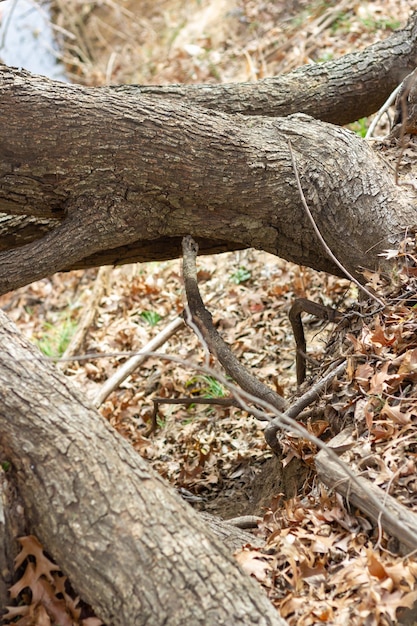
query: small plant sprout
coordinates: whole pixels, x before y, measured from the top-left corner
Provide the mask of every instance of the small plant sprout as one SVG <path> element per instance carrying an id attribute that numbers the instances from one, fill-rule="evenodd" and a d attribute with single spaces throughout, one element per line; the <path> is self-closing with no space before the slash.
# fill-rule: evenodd
<path id="1" fill-rule="evenodd" d="M 35 340 L 35 341 L 39 348 L 45 356 L 56 358 L 62 356 L 68 346 L 71 339 L 76 329 L 77 321 L 68 316 L 62 320 L 62 323 L 45 322 L 43 326 L 43 333 L 41 337 Z"/>
<path id="2" fill-rule="evenodd" d="M 140 317 L 145 321 L 151 326 L 156 326 L 158 322 L 162 319 L 161 315 L 155 311 L 154 311 L 147 310 L 140 313 Z"/>
<path id="3" fill-rule="evenodd" d="M 191 378 L 186 384 L 187 389 L 194 395 L 209 398 L 216 398 L 228 396 L 228 393 L 221 383 L 216 378 L 206 375 L 198 375 Z"/>
<path id="4" fill-rule="evenodd" d="M 231 279 L 234 283 L 239 284 L 243 283 L 247 281 L 251 278 L 251 271 L 247 268 L 243 266 L 241 266 L 231 275 Z"/>

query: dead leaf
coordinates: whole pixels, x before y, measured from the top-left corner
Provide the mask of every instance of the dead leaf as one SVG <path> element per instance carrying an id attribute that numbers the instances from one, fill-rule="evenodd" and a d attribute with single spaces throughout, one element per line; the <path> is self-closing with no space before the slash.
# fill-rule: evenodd
<path id="1" fill-rule="evenodd" d="M 243 550 L 234 555 L 240 566 L 250 575 L 254 576 L 258 581 L 263 582 L 267 578 L 268 574 L 271 570 L 271 566 L 272 556 L 264 555 L 259 552 L 251 550 Z"/>
<path id="2" fill-rule="evenodd" d="M 394 423 L 403 425 L 407 424 L 411 421 L 411 417 L 412 413 L 408 412 L 405 413 L 401 411 L 401 406 L 399 405 L 393 407 L 389 405 L 388 401 L 386 401 L 385 404 L 380 413 L 381 417 L 385 416 L 391 419 Z"/>
<path id="3" fill-rule="evenodd" d="M 370 379 L 374 373 L 374 368 L 371 364 L 366 362 L 367 363 L 360 364 L 356 369 L 354 373 L 354 378 L 363 389 L 367 390 L 369 387 L 369 383 Z"/>
<path id="4" fill-rule="evenodd" d="M 52 572 L 59 571 L 59 567 L 45 556 L 42 546 L 36 537 L 32 535 L 21 537 L 18 540 L 22 547 L 22 548 L 15 560 L 15 564 L 16 570 L 23 563 L 28 556 L 34 556 L 36 564 L 33 577 L 38 578 L 43 574 L 48 580 L 52 581 Z"/>
<path id="5" fill-rule="evenodd" d="M 386 579 L 388 575 L 384 567 L 380 561 L 372 550 L 367 550 L 368 569 L 371 575 L 377 578 L 381 581 Z"/>

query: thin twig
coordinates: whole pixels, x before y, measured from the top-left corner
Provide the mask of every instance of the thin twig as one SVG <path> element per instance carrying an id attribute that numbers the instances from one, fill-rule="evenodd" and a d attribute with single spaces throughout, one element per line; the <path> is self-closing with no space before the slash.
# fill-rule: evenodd
<path id="1" fill-rule="evenodd" d="M 302 410 L 308 406 L 317 399 L 322 391 L 331 383 L 333 379 L 345 370 L 347 361 L 343 361 L 329 372 L 290 407 L 285 411 L 284 415 L 289 418 L 294 419 L 300 414 Z M 264 436 L 267 443 L 276 454 L 280 454 L 281 446 L 277 438 L 277 434 L 282 428 L 282 421 L 280 416 L 271 420 L 264 430 Z"/>
<path id="2" fill-rule="evenodd" d="M 151 424 L 144 434 L 146 438 L 156 431 L 158 425 L 157 421 L 159 406 L 161 404 L 181 404 L 186 406 L 190 406 L 194 404 L 203 404 L 224 406 L 226 407 L 233 406 L 240 408 L 239 402 L 232 397 L 226 398 L 214 398 L 192 397 L 168 398 L 156 397 L 152 399 L 154 407 L 151 419 Z"/>
<path id="3" fill-rule="evenodd" d="M 320 241 L 324 249 L 330 258 L 343 272 L 349 279 L 357 285 L 357 287 L 378 303 L 382 308 L 386 308 L 384 302 L 357 280 L 341 263 L 335 256 L 325 241 L 318 228 L 306 201 L 302 187 L 295 159 L 295 157 L 290 139 L 288 139 L 288 144 L 293 168 L 299 192 L 303 206 L 316 234 Z"/>
<path id="4" fill-rule="evenodd" d="M 114 375 L 107 380 L 93 399 L 93 404 L 97 409 L 115 389 L 140 365 L 147 359 L 149 354 L 159 348 L 185 324 L 182 316 L 178 316 L 173 320 L 157 335 L 146 344 L 143 349 L 138 352 L 133 356 L 116 371 Z"/>
<path id="5" fill-rule="evenodd" d="M 344 360 L 340 363 L 336 363 L 332 369 L 327 374 L 308 389 L 308 391 L 299 398 L 285 411 L 285 415 L 294 419 L 308 406 L 318 399 L 323 390 L 331 383 L 333 379 L 344 372 L 347 364 L 346 360 Z M 274 422 L 273 419 L 267 428 L 269 428 Z"/>
<path id="6" fill-rule="evenodd" d="M 390 508 L 381 499 L 381 490 L 377 491 L 372 489 L 372 484 L 366 484 L 352 471 L 348 465 L 339 458 L 335 452 L 322 441 L 310 433 L 296 421 L 281 413 L 261 400 L 259 401 L 255 398 L 233 386 L 222 377 L 218 380 L 231 391 L 241 402 L 241 407 L 245 410 L 249 410 L 256 417 L 266 414 L 258 408 L 252 408 L 248 406 L 247 401 L 262 405 L 264 409 L 275 412 L 275 419 L 280 421 L 282 430 L 297 432 L 300 436 L 314 443 L 320 450 L 324 450 L 328 456 L 340 469 L 340 482 L 346 485 L 354 484 L 365 496 L 362 501 L 370 505 L 386 528 L 398 528 L 399 521 L 396 515 L 392 513 Z M 416 524 L 412 513 L 405 519 L 401 519 L 402 529 L 402 540 L 407 547 L 413 550 L 417 549 L 417 539 Z M 350 488 L 344 492 L 349 499 Z"/>
<path id="7" fill-rule="evenodd" d="M 170 398 L 156 397 L 152 399 L 153 402 L 159 404 L 181 404 L 187 406 L 195 404 L 216 405 L 229 407 L 230 406 L 235 406 L 240 408 L 239 403 L 235 399 L 231 397 L 211 398 L 197 396 L 195 397 L 188 397 Z"/>
<path id="8" fill-rule="evenodd" d="M 372 489 L 372 485 L 365 482 L 343 461 L 337 455 L 327 444 L 311 433 L 297 421 L 282 413 L 266 401 L 252 395 L 233 384 L 221 373 L 206 367 L 197 367 L 202 373 L 216 377 L 235 397 L 239 401 L 241 408 L 259 419 L 270 420 L 268 413 L 273 413 L 275 422 L 279 420 L 282 431 L 295 432 L 303 438 L 309 440 L 321 450 L 325 451 L 329 459 L 341 469 L 339 480 L 341 484 L 348 485 L 345 494 L 348 499 L 352 483 L 364 494 L 363 502 L 371 505 L 375 515 L 380 515 L 381 523 L 385 523 L 385 527 L 393 528 L 398 526 L 399 521 L 396 515 L 392 513 L 390 508 L 385 506 L 384 502 L 381 498 L 381 489 L 377 492 Z M 412 514 L 406 519 L 402 519 L 403 542 L 411 549 L 417 549 L 417 534 L 415 522 Z M 247 403 L 256 404 L 256 408 Z M 176 357 L 169 357 L 176 361 Z"/>
<path id="9" fill-rule="evenodd" d="M 384 506 L 384 502 L 364 484 L 345 462 L 340 459 L 335 452 L 322 441 L 310 433 L 307 429 L 294 419 L 282 413 L 269 403 L 239 388 L 220 372 L 204 365 L 195 364 L 175 356 L 156 352 L 148 352 L 146 357 L 153 357 L 172 362 L 216 378 L 236 398 L 241 408 L 258 419 L 265 421 L 271 421 L 271 413 L 274 420 L 279 420 L 281 429 L 290 432 L 294 432 L 313 443 L 321 450 L 325 450 L 329 458 L 341 469 L 341 481 L 350 481 L 365 493 L 367 501 L 371 503 L 377 513 L 381 515 L 381 520 L 397 525 L 399 520 L 389 509 Z M 414 526 L 405 520 L 403 524 L 404 539 L 413 549 L 417 549 L 417 533 Z M 67 360 L 84 360 L 109 356 L 97 353 L 71 357 Z M 32 354 L 24 360 L 60 361 L 57 358 L 36 354 Z M 126 356 L 126 353 L 111 353 L 110 356 Z M 256 407 L 250 405 L 252 402 Z M 144 356 L 141 351 L 140 356 Z"/>
<path id="10" fill-rule="evenodd" d="M 397 96 L 401 88 L 401 84 L 400 83 L 390 95 L 383 105 L 379 110 L 376 115 L 369 127 L 365 136 L 365 139 L 371 139 L 377 125 L 380 121 L 382 117 L 393 103 Z"/>
<path id="11" fill-rule="evenodd" d="M 13 2 L 10 8 L 4 27 L 1 40 L 0 43 L 0 48 L 1 50 L 4 46 L 7 34 L 13 15 L 18 0 L 13 0 Z"/>

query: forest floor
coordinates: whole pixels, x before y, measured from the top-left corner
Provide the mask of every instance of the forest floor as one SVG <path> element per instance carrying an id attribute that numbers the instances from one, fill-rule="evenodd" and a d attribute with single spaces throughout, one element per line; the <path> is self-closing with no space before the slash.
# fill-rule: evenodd
<path id="1" fill-rule="evenodd" d="M 414 623 L 398 616 L 399 607 L 411 607 L 416 600 L 417 559 L 401 556 L 375 524 L 318 483 L 314 470 L 315 446 L 289 435 L 283 440 L 285 465 L 297 456 L 308 468 L 306 481 L 297 496 L 283 505 L 280 493 L 272 492 L 270 505 L 260 511 L 252 489 L 272 453 L 263 437 L 265 423 L 232 406 L 160 404 L 156 415 L 153 398 L 226 397 L 229 391 L 213 377 L 197 370 L 206 356 L 193 331 L 182 325 L 157 350 L 183 359 L 180 365 L 153 354 L 101 403 L 100 412 L 192 504 L 226 518 L 254 512 L 263 518 L 256 533 L 267 542 L 264 553 L 247 546 L 237 556 L 240 563 L 262 584 L 279 612 L 291 625 Z M 54 21 L 67 35 L 62 42 L 69 79 L 85 85 L 187 83 L 254 81 L 291 70 L 306 63 L 323 62 L 366 47 L 404 25 L 417 4 L 417 0 L 274 2 L 250 0 L 101 0 L 53 0 Z M 47 356 L 60 357 L 75 349 L 76 355 L 94 353 L 117 356 L 60 362 L 58 366 L 93 401 L 105 383 L 131 355 L 159 334 L 185 307 L 180 259 L 168 262 L 139 264 L 55 275 L 0 298 L 0 305 L 18 326 Z M 309 369 L 304 392 L 330 362 L 351 348 L 364 358 L 352 364 L 317 409 L 323 439 L 331 439 L 330 415 L 353 419 L 362 439 L 360 472 L 391 493 L 401 493 L 401 502 L 415 512 L 417 507 L 415 471 L 417 450 L 414 363 L 416 359 L 413 312 L 402 304 L 384 316 L 371 316 L 347 338 L 339 330 L 308 315 L 304 319 L 308 343 Z M 203 299 L 213 315 L 216 327 L 244 365 L 289 401 L 298 394 L 295 376 L 295 344 L 287 314 L 296 298 L 305 298 L 347 312 L 358 299 L 357 288 L 344 280 L 295 265 L 260 251 L 247 250 L 198 258 L 199 283 Z M 363 136 L 371 120 L 364 118 L 350 127 Z M 90 321 L 77 344 L 71 343 L 88 313 Z"/>

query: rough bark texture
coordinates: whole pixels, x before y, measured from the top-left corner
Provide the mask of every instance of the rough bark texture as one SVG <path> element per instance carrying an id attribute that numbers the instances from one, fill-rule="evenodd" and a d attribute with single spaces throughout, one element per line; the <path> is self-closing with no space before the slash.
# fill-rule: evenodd
<path id="1" fill-rule="evenodd" d="M 8 590 L 13 583 L 14 564 L 14 560 L 20 550 L 16 538 L 26 534 L 26 523 L 23 506 L 15 487 L 7 478 L 5 473 L 1 468 L 0 473 L 0 609 L 4 608 L 8 604 L 9 596 Z M 0 611 L 0 624 L 3 623 L 1 619 L 2 612 Z"/>
<path id="2" fill-rule="evenodd" d="M 287 138 L 291 139 L 305 195 L 322 234 L 347 269 L 354 273 L 359 266 L 375 267 L 382 248 L 391 247 L 406 227 L 415 224 L 415 213 L 407 189 L 394 186 L 392 173 L 363 140 L 348 131 L 300 114 L 284 118 L 246 117 L 215 112 L 137 94 L 64 85 L 5 67 L 0 69 L 1 120 L 8 129 L 0 145 L 0 212 L 63 221 L 40 239 L 11 251 L 0 252 L 0 292 L 8 291 L 59 270 L 132 260 L 179 256 L 178 242 L 183 235 L 192 234 L 205 252 L 212 242 L 216 249 L 259 248 L 304 265 L 339 274 L 339 270 L 322 249 L 305 214 L 295 182 Z"/>
<path id="3" fill-rule="evenodd" d="M 3 358 L 0 373 L 0 460 L 11 462 L 13 468 L 10 473 L 24 502 L 34 532 L 100 617 L 111 625 L 153 625 L 284 624 L 257 586 L 250 578 L 240 572 L 232 559 L 210 531 L 206 530 L 197 514 L 169 489 L 162 479 L 155 475 L 137 453 L 91 408 L 77 394 L 55 368 L 42 362 L 40 354 L 25 341 L 4 314 L 0 313 L 0 352 Z"/>

